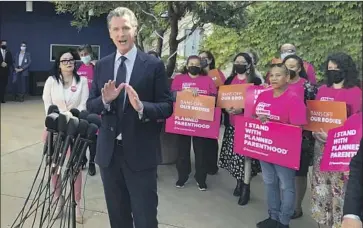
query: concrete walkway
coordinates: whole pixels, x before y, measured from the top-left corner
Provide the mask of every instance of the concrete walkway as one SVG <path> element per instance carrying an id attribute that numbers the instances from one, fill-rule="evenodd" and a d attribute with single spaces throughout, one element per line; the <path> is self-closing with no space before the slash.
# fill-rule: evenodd
<path id="1" fill-rule="evenodd" d="M 237 204 L 237 198 L 231 195 L 236 181 L 226 172 L 222 170 L 215 176 L 209 176 L 207 182 L 209 189 L 205 192 L 201 192 L 197 189 L 195 181 L 191 179 L 184 189 L 176 189 L 174 186 L 176 178 L 176 171 L 174 166 L 159 166 L 159 183 L 158 187 L 159 197 L 159 216 L 160 228 L 254 228 L 256 223 L 267 216 L 264 192 L 261 176 L 257 176 L 251 183 L 251 200 L 248 206 L 242 207 Z M 37 97 L 22 103 L 9 102 L 1 105 L 1 228 L 10 227 L 24 203 L 37 169 L 40 163 L 43 146 L 40 140 L 44 124 L 45 113 L 42 101 Z M 97 228 L 108 228 L 108 217 L 99 172 L 96 176 L 84 178 L 85 184 L 84 194 L 85 205 L 82 201 L 82 206 L 85 210 L 85 223 L 76 227 Z M 304 201 L 304 210 L 305 214 L 302 218 L 292 222 L 291 228 L 313 228 L 317 227 L 310 217 L 309 204 L 309 193 Z M 23 228 L 31 228 L 30 223 Z M 83 176 L 86 177 L 86 170 Z"/>

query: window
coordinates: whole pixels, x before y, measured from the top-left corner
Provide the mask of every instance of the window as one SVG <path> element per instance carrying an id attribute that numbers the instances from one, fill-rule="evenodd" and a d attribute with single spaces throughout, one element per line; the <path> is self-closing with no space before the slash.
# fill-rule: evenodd
<path id="1" fill-rule="evenodd" d="M 200 43 L 201 37 L 200 35 L 201 31 L 200 29 L 196 29 L 191 35 L 190 33 L 191 31 L 191 29 L 185 29 L 185 34 L 190 34 L 186 39 L 185 38 L 184 49 L 184 56 L 187 57 L 191 55 L 198 55 L 198 51 Z"/>
<path id="2" fill-rule="evenodd" d="M 78 57 L 77 49 L 80 45 L 59 44 L 51 44 L 50 47 L 50 61 L 53 62 L 54 62 L 59 53 L 63 51 L 71 49 L 75 54 L 76 56 L 76 60 L 79 61 L 80 59 L 79 55 Z M 99 60 L 100 58 L 100 46 L 98 45 L 91 45 L 93 51 L 93 55 L 94 59 Z"/>

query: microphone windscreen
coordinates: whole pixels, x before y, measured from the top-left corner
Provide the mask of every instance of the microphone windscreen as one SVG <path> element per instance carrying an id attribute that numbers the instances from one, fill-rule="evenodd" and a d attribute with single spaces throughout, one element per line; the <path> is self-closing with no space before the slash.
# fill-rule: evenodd
<path id="1" fill-rule="evenodd" d="M 95 135 L 97 133 L 98 129 L 97 125 L 96 125 L 92 123 L 90 123 L 87 130 L 87 139 L 92 139 Z"/>
<path id="2" fill-rule="evenodd" d="M 59 113 L 59 110 L 57 106 L 55 105 L 50 105 L 48 109 L 47 115 L 48 115 L 54 112 Z"/>
<path id="3" fill-rule="evenodd" d="M 78 131 L 80 136 L 84 138 L 85 137 L 87 136 L 87 131 L 89 124 L 86 120 L 82 119 L 79 120 Z"/>
<path id="4" fill-rule="evenodd" d="M 89 123 L 93 123 L 94 124 L 99 128 L 101 125 L 101 121 L 100 117 L 96 114 L 90 114 L 87 118 L 87 120 Z"/>
<path id="5" fill-rule="evenodd" d="M 67 122 L 68 122 L 66 114 L 65 116 L 64 113 L 60 113 L 58 119 L 58 131 L 61 132 L 66 132 L 67 130 Z"/>
<path id="6" fill-rule="evenodd" d="M 52 113 L 48 115 L 47 116 L 45 120 L 45 125 L 47 129 L 51 129 L 52 130 L 57 131 L 58 127 L 58 120 L 59 114 L 55 113 Z"/>
<path id="7" fill-rule="evenodd" d="M 79 119 L 75 117 L 71 117 L 68 122 L 67 127 L 67 135 L 69 135 L 73 136 L 77 134 L 78 133 Z"/>
<path id="8" fill-rule="evenodd" d="M 73 116 L 78 118 L 80 114 L 80 111 L 78 109 L 74 108 L 73 108 L 69 111 L 71 112 Z"/>
<path id="9" fill-rule="evenodd" d="M 82 119 L 87 120 L 87 118 L 89 114 L 89 112 L 85 110 L 82 110 L 79 115 L 79 119 Z"/>

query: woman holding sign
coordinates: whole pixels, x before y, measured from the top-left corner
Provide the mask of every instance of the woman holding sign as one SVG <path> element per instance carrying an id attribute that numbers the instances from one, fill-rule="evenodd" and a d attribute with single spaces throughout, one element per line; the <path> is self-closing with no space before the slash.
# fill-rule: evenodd
<path id="1" fill-rule="evenodd" d="M 210 51 L 201 51 L 199 55 L 201 59 L 201 66 L 203 69 L 208 75 L 208 76 L 212 78 L 217 88 L 222 84 L 223 85 L 226 79 L 223 73 L 218 69 L 216 69 L 215 64 L 215 59 L 213 55 Z M 217 164 L 218 160 L 218 151 L 219 147 L 217 139 L 211 146 L 209 150 L 209 156 L 205 159 L 207 159 L 207 173 L 210 175 L 214 175 L 218 172 L 218 168 Z"/>
<path id="2" fill-rule="evenodd" d="M 301 218 L 303 214 L 302 209 L 302 203 L 306 192 L 307 186 L 307 176 L 310 164 L 312 160 L 314 145 L 315 140 L 314 139 L 311 131 L 303 131 L 302 149 L 301 153 L 300 164 L 300 169 L 296 172 L 295 183 L 296 192 L 295 205 L 295 210 L 292 219 Z M 304 68 L 304 64 L 302 59 L 296 55 L 288 55 L 283 62 L 288 69 L 290 74 L 289 88 L 295 91 L 297 95 L 306 101 L 307 100 L 314 100 L 316 96 L 317 91 L 317 87 L 309 82 L 307 74 Z"/>
<path id="3" fill-rule="evenodd" d="M 313 134 L 316 139 L 314 154 L 314 159 L 312 185 L 312 217 L 318 222 L 320 227 L 331 227 L 336 228 L 341 226 L 341 220 L 343 208 L 345 182 L 344 173 L 340 172 L 320 172 L 320 165 L 327 136 L 327 133 L 322 130 Z M 347 106 L 347 117 L 360 111 L 362 106 L 362 91 L 358 86 L 360 83 L 358 78 L 359 74 L 356 65 L 350 56 L 344 53 L 338 53 L 328 56 L 325 69 L 326 84 L 320 87 L 315 100 L 326 101 L 334 101 L 345 102 Z"/>
<path id="4" fill-rule="evenodd" d="M 199 190 L 204 191 L 207 189 L 206 180 L 208 163 L 206 157 L 209 156 L 209 149 L 216 145 L 217 139 L 204 138 L 193 136 L 178 135 L 178 150 L 179 152 L 176 166 L 178 174 L 178 180 L 176 183 L 176 188 L 183 188 L 189 177 L 190 172 L 191 174 L 191 162 L 190 157 L 191 139 L 193 142 L 193 147 L 195 155 L 195 166 L 196 172 L 194 176 L 198 184 Z M 203 95 L 216 96 L 217 92 L 216 86 L 211 78 L 207 76 L 206 72 L 202 69 L 200 57 L 194 55 L 188 57 L 186 65 L 182 74 L 176 75 L 171 86 L 171 91 L 176 94 L 179 91 L 188 90 L 193 93 L 194 96 Z"/>
<path id="5" fill-rule="evenodd" d="M 270 71 L 270 82 L 273 89 L 261 93 L 257 99 L 254 110 L 254 116 L 258 118 L 263 124 L 269 121 L 273 121 L 289 125 L 302 126 L 307 123 L 306 114 L 306 107 L 302 99 L 298 97 L 294 91 L 289 88 L 290 73 L 284 64 L 272 64 Z M 296 170 L 267 162 L 260 161 L 263 179 L 266 189 L 268 206 L 269 218 L 262 221 L 257 224 L 257 228 L 267 228 L 276 227 L 283 228 L 288 227 L 294 211 L 295 191 L 295 178 Z"/>
<path id="6" fill-rule="evenodd" d="M 225 118 L 225 126 L 226 128 L 224 134 L 221 151 L 219 162 L 219 166 L 227 170 L 231 175 L 237 179 L 237 184 L 233 193 L 234 196 L 239 196 L 238 205 L 246 205 L 250 198 L 250 181 L 252 177 L 257 175 L 261 170 L 259 162 L 257 160 L 248 158 L 244 156 L 234 153 L 234 118 L 235 115 L 243 115 L 243 109 L 236 109 L 232 107 L 229 109 L 222 110 L 226 113 Z M 226 80 L 225 85 L 233 85 L 238 84 L 253 83 L 256 85 L 262 84 L 262 81 L 255 75 L 255 71 L 252 59 L 248 53 L 238 53 L 234 59 L 234 63 L 230 77 Z"/>

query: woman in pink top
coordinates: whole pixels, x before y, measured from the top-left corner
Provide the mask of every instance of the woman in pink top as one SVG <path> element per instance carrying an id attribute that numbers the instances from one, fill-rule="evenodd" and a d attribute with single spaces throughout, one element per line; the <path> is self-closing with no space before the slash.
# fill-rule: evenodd
<path id="1" fill-rule="evenodd" d="M 296 173 L 295 183 L 296 191 L 295 206 L 295 210 L 292 219 L 300 218 L 303 214 L 302 209 L 302 202 L 304 198 L 306 192 L 307 186 L 307 176 L 309 167 L 312 163 L 313 152 L 315 140 L 313 136 L 311 131 L 303 131 L 302 147 L 300 163 L 300 169 Z M 288 55 L 283 62 L 289 70 L 290 74 L 289 88 L 296 92 L 297 96 L 305 100 L 314 100 L 317 92 L 317 87 L 309 82 L 307 79 L 308 78 L 306 72 L 304 68 L 304 64 L 302 59 L 296 55 Z"/>
<path id="2" fill-rule="evenodd" d="M 341 220 L 343 209 L 345 181 L 344 172 L 320 172 L 320 163 L 327 135 L 325 131 L 312 133 L 316 139 L 313 164 L 313 177 L 311 182 L 312 186 L 312 216 L 318 223 L 320 227 L 329 228 L 336 228 L 341 227 Z M 327 59 L 327 63 L 325 68 L 326 84 L 320 87 L 317 95 L 316 100 L 327 101 L 335 101 L 346 102 L 347 108 L 347 113 L 348 117 L 360 111 L 362 106 L 362 92 L 360 88 L 359 74 L 356 65 L 350 56 L 344 53 L 339 53 L 331 55 Z"/>
<path id="3" fill-rule="evenodd" d="M 78 49 L 78 53 L 81 59 L 82 63 L 82 65 L 78 68 L 77 73 L 81 76 L 87 78 L 89 89 L 90 89 L 92 84 L 94 72 L 94 67 L 96 63 L 96 61 L 91 59 L 93 59 L 93 54 L 92 47 L 88 44 L 84 44 L 86 45 L 81 45 Z M 96 152 L 96 150 L 97 136 L 93 139 L 93 143 L 89 146 L 89 161 L 88 174 L 93 177 L 96 173 L 95 162 L 94 163 Z M 83 160 L 83 164 L 82 167 L 86 166 L 87 161 L 87 157 L 85 153 Z"/>
<path id="4" fill-rule="evenodd" d="M 261 170 L 258 160 L 248 158 L 244 156 L 234 153 L 233 149 L 234 141 L 234 134 L 235 130 L 234 125 L 234 117 L 237 115 L 243 115 L 243 109 L 235 109 L 232 107 L 227 110 L 222 110 L 225 114 L 225 122 L 224 120 L 225 129 L 219 161 L 219 167 L 226 169 L 237 181 L 237 184 L 233 193 L 234 196 L 239 196 L 238 205 L 246 205 L 250 198 L 250 181 L 252 177 L 257 175 Z M 259 85 L 263 82 L 255 74 L 254 65 L 252 59 L 248 53 L 239 53 L 234 58 L 233 66 L 231 76 L 226 80 L 225 85 L 252 83 Z"/>
<path id="5" fill-rule="evenodd" d="M 213 139 L 180 135 L 178 137 L 178 150 L 179 152 L 176 166 L 178 174 L 178 180 L 176 183 L 176 188 L 183 188 L 189 177 L 190 172 L 191 174 L 191 162 L 190 157 L 191 139 L 193 142 L 193 147 L 195 155 L 195 166 L 196 172 L 194 176 L 198 184 L 199 190 L 204 191 L 207 189 L 206 181 L 207 175 L 207 157 L 211 155 L 209 149 L 216 143 L 217 139 Z M 175 76 L 171 86 L 171 90 L 174 94 L 174 98 L 177 91 L 188 90 L 193 92 L 194 96 L 203 95 L 216 96 L 217 92 L 217 89 L 213 81 L 201 67 L 201 61 L 200 57 L 194 55 L 188 57 L 183 73 Z"/>
<path id="6" fill-rule="evenodd" d="M 210 51 L 202 51 L 198 54 L 201 59 L 201 67 L 205 70 L 207 74 L 211 71 L 213 70 L 217 70 L 219 74 L 222 83 L 224 84 L 226 79 L 223 73 L 218 69 L 216 69 L 215 64 L 215 59 L 213 55 Z M 215 141 L 214 145 L 212 142 L 211 147 L 210 149 L 209 147 L 209 155 L 207 158 L 207 173 L 210 175 L 215 175 L 218 171 L 219 169 L 217 164 L 218 162 L 218 154 L 219 148 L 218 141 Z"/>
<path id="7" fill-rule="evenodd" d="M 270 81 L 273 89 L 261 93 L 257 99 L 254 110 L 255 116 L 263 123 L 271 121 L 298 126 L 302 126 L 307 123 L 306 108 L 303 99 L 297 96 L 296 93 L 289 88 L 290 73 L 284 64 L 272 64 L 270 71 Z M 292 216 L 294 211 L 295 195 L 295 170 L 275 164 L 260 161 L 263 179 L 265 185 L 267 196 L 269 218 L 258 223 L 257 228 L 270 228 L 275 227 L 284 228 L 288 228 Z"/>

